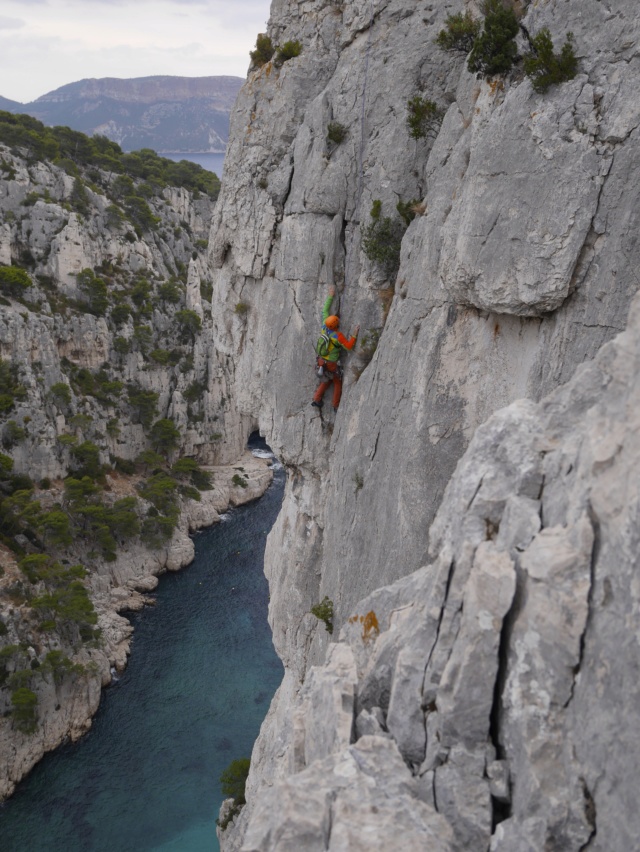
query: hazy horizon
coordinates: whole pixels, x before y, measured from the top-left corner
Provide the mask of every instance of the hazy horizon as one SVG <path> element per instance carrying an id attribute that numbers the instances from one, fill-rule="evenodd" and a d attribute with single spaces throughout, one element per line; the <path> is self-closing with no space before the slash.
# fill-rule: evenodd
<path id="1" fill-rule="evenodd" d="M 154 76 L 200 77 L 215 76 L 245 77 L 249 64 L 249 52 L 254 45 L 257 33 L 265 31 L 271 0 L 237 0 L 232 5 L 225 0 L 152 0 L 139 0 L 135 4 L 126 0 L 4 0 L 0 23 L 0 96 L 25 105 L 62 86 L 85 79 L 110 77 L 124 79 Z"/>

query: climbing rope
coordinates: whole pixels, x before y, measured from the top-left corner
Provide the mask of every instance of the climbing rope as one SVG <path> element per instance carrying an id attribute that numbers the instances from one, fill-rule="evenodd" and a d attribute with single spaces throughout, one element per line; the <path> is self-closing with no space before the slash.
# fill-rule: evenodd
<path id="1" fill-rule="evenodd" d="M 363 179 L 363 165 L 365 138 L 365 120 L 366 94 L 370 53 L 372 38 L 373 24 L 374 22 L 377 0 L 371 0 L 371 11 L 365 55 L 364 79 L 363 84 L 361 110 L 361 128 L 360 141 L 359 164 L 358 187 L 355 210 L 358 212 L 361 198 Z"/>
<path id="2" fill-rule="evenodd" d="M 377 0 L 371 0 L 370 7 L 370 16 L 365 53 L 364 74 L 361 102 L 361 112 L 360 121 L 361 125 L 358 167 L 358 180 L 354 211 L 355 216 L 359 216 L 359 211 L 363 187 L 364 167 L 365 131 L 366 111 L 366 99 L 369 63 L 372 39 L 373 26 L 376 12 Z M 343 293 L 347 286 L 349 275 L 350 265 L 347 265 L 345 256 L 345 277 Z M 337 292 L 336 305 L 336 313 L 339 313 L 340 307 L 340 294 Z"/>

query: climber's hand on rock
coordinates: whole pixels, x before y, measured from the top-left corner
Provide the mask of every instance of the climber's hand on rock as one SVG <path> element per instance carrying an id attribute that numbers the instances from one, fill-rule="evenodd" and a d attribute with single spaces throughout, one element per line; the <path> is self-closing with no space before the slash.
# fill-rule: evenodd
<path id="1" fill-rule="evenodd" d="M 333 297 L 334 297 L 336 293 L 336 289 L 334 285 L 331 285 L 329 288 L 329 295 Z"/>

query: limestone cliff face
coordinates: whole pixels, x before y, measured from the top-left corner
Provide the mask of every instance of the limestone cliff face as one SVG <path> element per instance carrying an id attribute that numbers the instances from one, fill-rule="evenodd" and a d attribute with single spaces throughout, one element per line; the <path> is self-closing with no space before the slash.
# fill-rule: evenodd
<path id="1" fill-rule="evenodd" d="M 111 669 L 125 667 L 132 632 L 131 623 L 119 613 L 144 606 L 162 571 L 179 569 L 192 561 L 194 548 L 188 532 L 215 523 L 226 508 L 258 497 L 273 478 L 266 462 L 244 453 L 250 422 L 232 413 L 233 434 L 227 442 L 229 408 L 224 370 L 211 347 L 212 326 L 208 276 L 202 258 L 211 220 L 212 200 L 170 187 L 148 202 L 158 221 L 155 231 L 137 230 L 123 215 L 115 216 L 112 203 L 96 180 L 86 187 L 82 213 L 77 210 L 76 179 L 52 163 L 28 161 L 21 151 L 0 147 L 0 264 L 26 270 L 31 284 L 23 293 L 5 292 L 0 304 L 0 360 L 4 374 L 11 369 L 19 390 L 9 407 L 3 395 L 0 428 L 3 462 L 10 456 L 24 496 L 29 493 L 42 512 L 70 509 L 62 480 L 74 469 L 74 448 L 88 441 L 97 451 L 100 464 L 110 466 L 100 488 L 100 499 L 107 507 L 124 498 L 135 498 L 141 522 L 158 511 L 137 490 L 146 473 L 132 461 L 150 446 L 149 427 L 156 418 L 170 419 L 179 432 L 171 461 L 185 455 L 207 466 L 214 485 L 193 500 L 193 489 L 179 499 L 177 526 L 159 546 L 151 547 L 136 535 L 120 541 L 116 553 L 104 554 L 80 524 L 76 539 L 64 546 L 33 527 L 31 538 L 8 529 L 3 508 L 0 549 L 0 799 L 4 798 L 42 756 L 68 738 L 77 739 L 89 728 Z M 82 564 L 87 570 L 86 584 L 101 635 L 99 641 L 84 642 L 65 626 L 44 629 L 31 603 L 45 589 L 29 581 L 18 565 L 20 557 L 43 549 L 66 565 Z M 37 724 L 34 731 L 21 731 L 12 718 L 13 696 L 18 685 L 27 686 L 37 699 Z M 104 282 L 108 309 L 92 312 L 87 292 L 78 283 L 78 273 L 91 269 Z M 153 396 L 155 413 L 144 420 L 129 392 Z M 69 670 L 46 668 L 50 653 L 66 657 Z M 7 496 L 6 476 L 0 482 L 0 502 Z M 179 323 L 182 315 L 192 323 L 189 330 Z M 127 306 L 116 321 L 113 310 Z"/>
<path id="2" fill-rule="evenodd" d="M 271 63 L 251 71 L 233 112 L 224 186 L 214 216 L 210 257 L 214 272 L 214 345 L 229 362 L 229 388 L 238 417 L 253 418 L 290 470 L 283 508 L 268 542 L 266 569 L 271 588 L 270 618 L 287 674 L 255 749 L 246 824 L 257 787 L 291 770 L 285 755 L 296 739 L 290 713 L 309 665 L 325 659 L 329 637 L 308 610 L 326 595 L 334 601 L 338 630 L 363 597 L 428 562 L 429 528 L 456 465 L 477 429 L 493 412 L 522 397 L 536 402 L 566 380 L 624 326 L 631 299 L 638 288 L 635 230 L 639 191 L 632 178 L 639 160 L 637 89 L 639 70 L 635 8 L 629 1 L 525 4 L 522 22 L 530 34 L 548 26 L 557 44 L 572 30 L 580 67 L 576 78 L 541 95 L 519 71 L 489 83 L 467 73 L 465 58 L 439 50 L 433 40 L 457 4 L 396 1 L 297 4 L 273 0 L 269 30 L 274 43 L 298 38 L 303 53 L 278 68 Z M 329 283 L 338 285 L 342 322 L 381 332 L 376 352 L 357 380 L 349 372 L 340 413 L 319 415 L 309 405 L 315 382 L 311 367 L 321 308 Z M 405 232 L 395 290 L 362 251 L 362 234 L 375 198 L 382 202 L 382 215 L 393 217 L 397 200 L 419 199 L 422 211 Z M 447 110 L 435 139 L 413 141 L 406 128 L 406 101 L 421 92 Z M 508 568 L 494 618 L 500 621 L 511 608 Z M 588 522 L 565 546 L 584 555 L 589 549 Z M 327 142 L 327 125 L 333 121 L 346 127 L 346 139 L 338 145 Z M 589 822 L 582 815 L 571 843 L 586 843 Z M 540 500 L 533 483 L 522 499 Z M 451 780 L 449 797 L 455 799 L 458 782 Z M 239 830 L 227 848 L 242 842 Z"/>
<path id="3" fill-rule="evenodd" d="M 496 414 L 478 429 L 451 480 L 431 530 L 427 566 L 359 601 L 322 667 L 312 667 L 299 694 L 289 708 L 292 729 L 286 777 L 258 793 L 242 848 L 246 852 L 289 849 L 367 849 L 369 830 L 383 848 L 469 850 L 625 850 L 634 847 L 640 826 L 637 807 L 618 792 L 637 777 L 639 708 L 637 679 L 630 676 L 637 662 L 640 597 L 637 580 L 639 535 L 640 297 L 634 301 L 627 331 L 604 346 L 594 361 L 579 368 L 573 379 L 537 404 L 522 399 Z"/>

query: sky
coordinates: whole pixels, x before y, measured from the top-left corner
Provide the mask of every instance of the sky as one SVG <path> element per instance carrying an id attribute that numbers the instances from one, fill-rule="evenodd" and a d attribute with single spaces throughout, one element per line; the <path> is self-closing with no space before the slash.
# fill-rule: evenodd
<path id="1" fill-rule="evenodd" d="M 248 51 L 254 47 L 257 33 L 265 31 L 271 0 L 2 0 L 0 7 L 0 96 L 25 104 L 63 85 L 87 78 L 115 77 L 126 78 L 156 75 L 199 76 L 231 75 L 245 78 L 249 63 Z"/>

